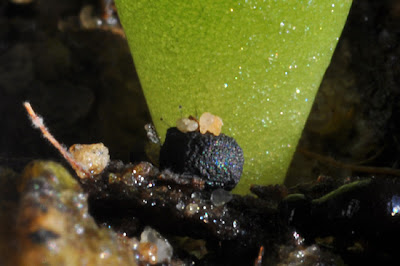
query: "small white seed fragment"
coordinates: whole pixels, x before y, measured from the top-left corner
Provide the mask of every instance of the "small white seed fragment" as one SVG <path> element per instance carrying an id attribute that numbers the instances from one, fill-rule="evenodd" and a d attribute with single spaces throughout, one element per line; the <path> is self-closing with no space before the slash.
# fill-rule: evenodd
<path id="1" fill-rule="evenodd" d="M 208 132 L 213 134 L 213 135 L 217 136 L 221 133 L 221 129 L 223 124 L 223 122 L 221 118 L 212 114 L 208 112 L 206 112 L 201 115 L 199 120 L 200 132 L 202 134 L 204 134 Z"/>
<path id="2" fill-rule="evenodd" d="M 197 130 L 199 126 L 197 122 L 194 120 L 187 118 L 182 118 L 176 121 L 176 125 L 179 131 L 183 132 L 181 133 L 193 132 Z"/>

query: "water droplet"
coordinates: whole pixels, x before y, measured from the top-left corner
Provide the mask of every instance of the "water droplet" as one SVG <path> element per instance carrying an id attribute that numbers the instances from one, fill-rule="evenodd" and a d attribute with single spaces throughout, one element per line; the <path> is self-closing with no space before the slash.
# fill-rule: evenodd
<path id="1" fill-rule="evenodd" d="M 185 206 L 184 202 L 182 201 L 180 201 L 176 204 L 176 208 L 179 210 L 184 210 Z"/>
<path id="2" fill-rule="evenodd" d="M 103 250 L 105 251 L 101 252 L 99 256 L 100 256 L 100 259 L 105 259 L 109 258 L 111 254 L 109 250 Z"/>
<path id="3" fill-rule="evenodd" d="M 83 226 L 79 224 L 75 224 L 74 228 L 76 233 L 79 235 L 83 233 L 85 232 L 83 231 L 85 231 Z"/>
<path id="4" fill-rule="evenodd" d="M 185 209 L 187 214 L 190 215 L 192 215 L 198 212 L 199 208 L 198 204 L 192 203 L 191 203 L 187 205 Z"/>
<path id="5" fill-rule="evenodd" d="M 212 203 L 216 206 L 221 206 L 228 202 L 232 199 L 232 194 L 231 196 L 230 192 L 226 191 L 223 189 L 218 189 L 213 191 L 210 198 Z"/>
<path id="6" fill-rule="evenodd" d="M 237 229 L 236 228 L 240 225 L 239 224 L 237 220 L 234 220 L 232 224 L 233 228 Z"/>

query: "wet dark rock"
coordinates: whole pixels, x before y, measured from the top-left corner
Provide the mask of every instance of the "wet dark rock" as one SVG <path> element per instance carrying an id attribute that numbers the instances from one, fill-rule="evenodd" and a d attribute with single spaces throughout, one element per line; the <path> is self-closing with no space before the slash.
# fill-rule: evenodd
<path id="1" fill-rule="evenodd" d="M 210 196 L 216 191 L 202 190 L 189 182 L 184 184 L 177 178 L 171 178 L 167 181 L 159 176 L 170 174 L 153 170 L 143 175 L 131 175 L 128 181 L 133 179 L 141 182 L 126 182 L 124 178 L 120 178 L 121 174 L 108 172 L 94 180 L 88 180 L 84 185 L 85 190 L 89 192 L 91 210 L 95 213 L 100 213 L 112 221 L 112 217 L 135 217 L 142 224 L 149 224 L 164 234 L 206 240 L 208 253 L 201 259 L 202 263 L 235 263 L 248 264 L 256 258 L 261 246 L 265 247 L 264 254 L 265 258 L 279 258 L 279 254 L 287 254 L 280 260 L 283 264 L 296 259 L 296 255 L 305 255 L 307 261 L 323 262 L 327 265 L 344 262 L 352 265 L 358 262 L 381 261 L 390 264 L 395 260 L 396 248 L 390 244 L 400 238 L 400 182 L 392 178 L 359 178 L 340 180 L 322 177 L 316 182 L 288 189 L 282 186 L 257 186 L 252 189 L 262 197 L 232 195 L 232 199 L 223 205 L 215 204 Z M 290 241 L 293 237 L 292 230 L 302 238 L 302 247 L 293 246 Z M 126 166 L 132 174 L 135 168 L 142 168 L 141 164 L 133 166 Z M 126 173 L 121 164 L 117 170 Z M 332 254 L 340 254 L 340 258 Z"/>
<path id="2" fill-rule="evenodd" d="M 223 134 L 216 136 L 209 133 L 203 134 L 199 132 L 193 132 L 183 133 L 176 128 L 170 128 L 167 132 L 166 139 L 160 151 L 160 169 L 170 169 L 174 172 L 178 173 L 198 176 L 206 181 L 206 185 L 212 188 L 223 188 L 231 191 L 239 181 L 242 173 L 244 160 L 243 152 L 234 139 Z"/>
<path id="3" fill-rule="evenodd" d="M 108 217 L 110 226 L 113 227 L 113 217 L 117 217 L 117 222 L 122 217 L 134 217 L 140 220 L 142 224 L 152 226 L 164 234 L 184 237 L 188 236 L 195 239 L 204 239 L 207 243 L 207 249 L 211 251 L 207 256 L 207 260 L 214 261 L 221 259 L 233 262 L 236 261 L 246 264 L 250 263 L 257 254 L 259 247 L 263 244 L 273 245 L 282 241 L 282 234 L 286 229 L 281 226 L 279 213 L 275 205 L 251 196 L 244 197 L 236 195 L 229 195 L 233 198 L 224 204 L 214 204 L 211 199 L 212 191 L 202 190 L 191 183 L 182 184 L 178 179 L 171 178 L 167 180 L 159 177 L 172 174 L 164 171 L 159 172 L 154 169 L 150 171 L 144 171 L 140 173 L 139 169 L 148 168 L 149 164 L 143 162 L 134 166 L 130 165 L 124 166 L 111 162 L 107 172 L 93 179 L 84 180 L 83 188 L 89 192 L 91 212 L 101 214 L 101 221 Z M 110 170 L 118 170 L 118 172 L 110 172 Z M 234 250 L 234 254 L 230 254 Z"/>
<path id="4" fill-rule="evenodd" d="M 362 262 L 393 263 L 394 258 L 386 254 L 394 254 L 396 249 L 392 244 L 400 238 L 400 216 L 398 212 L 400 205 L 399 199 L 400 193 L 400 183 L 397 179 L 385 178 L 373 178 L 356 181 L 343 185 L 319 198 L 313 199 L 306 195 L 296 197 L 289 195 L 283 202 L 281 207 L 286 216 L 287 221 L 290 226 L 295 227 L 304 238 L 309 240 L 318 238 L 333 237 L 334 241 L 329 244 L 336 252 L 340 252 L 345 262 L 352 264 L 356 262 Z M 353 245 L 359 246 L 356 250 Z"/>
<path id="5" fill-rule="evenodd" d="M 284 265 L 319 265 L 332 266 L 345 265 L 341 258 L 330 251 L 326 249 L 320 247 L 316 245 L 305 246 L 301 245 L 289 245 L 285 246 L 281 246 L 279 250 L 279 260 L 277 260 L 275 265 L 283 266 Z"/>
<path id="6" fill-rule="evenodd" d="M 113 160 L 102 174 L 80 180 L 82 188 L 67 173 L 61 166 L 50 162 L 32 164 L 25 172 L 19 186 L 23 196 L 18 205 L 17 228 L 24 242 L 23 250 L 34 249 L 55 241 L 70 241 L 67 233 L 73 231 L 90 244 L 100 238 L 103 244 L 109 243 L 102 230 L 98 229 L 88 214 L 87 209 L 99 225 L 113 229 L 125 237 L 139 237 L 147 225 L 166 237 L 159 240 L 167 243 L 159 258 L 170 258 L 173 247 L 172 260 L 210 265 L 250 265 L 256 260 L 263 265 L 283 265 L 300 261 L 328 265 L 337 265 L 343 262 L 350 265 L 369 262 L 391 264 L 396 260 L 397 246 L 392 244 L 400 238 L 400 181 L 392 178 L 359 178 L 353 181 L 345 180 L 333 182 L 328 177 L 307 186 L 286 189 L 282 186 L 252 187 L 261 197 L 233 195 L 220 189 L 212 191 L 199 188 L 190 182 L 183 183 L 171 173 L 160 171 L 148 162 L 136 164 L 125 164 Z M 151 242 L 142 243 L 135 239 L 138 249 L 134 252 L 142 252 L 142 259 L 154 251 Z M 179 238 L 190 239 L 194 247 L 185 251 Z M 230 200 L 214 202 L 215 193 L 220 193 L 224 197 L 229 195 Z M 67 227 L 67 231 L 57 226 L 60 218 Z M 42 223 L 43 218 L 58 217 L 50 223 Z M 13 219 L 11 215 L 2 220 L 2 224 Z M 13 200 L 5 193 L 3 198 L 8 201 Z M 89 206 L 86 201 L 86 192 L 89 197 Z M 289 193 L 282 198 L 282 192 Z M 6 175 L 15 176 L 10 171 Z M 93 234 L 93 230 L 101 230 Z M 44 253 L 51 257 L 52 253 Z M 196 258 L 193 254 L 201 256 Z"/>

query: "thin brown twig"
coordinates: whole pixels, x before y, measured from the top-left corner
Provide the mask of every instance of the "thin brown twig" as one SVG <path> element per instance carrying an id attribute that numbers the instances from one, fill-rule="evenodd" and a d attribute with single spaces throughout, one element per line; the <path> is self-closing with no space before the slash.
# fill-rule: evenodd
<path id="1" fill-rule="evenodd" d="M 49 131 L 45 125 L 44 126 L 43 118 L 36 114 L 31 106 L 29 102 L 23 102 L 24 106 L 26 109 L 33 124 L 33 126 L 40 129 L 43 135 L 61 154 L 68 162 L 75 171 L 79 171 L 84 173 L 86 176 L 90 176 L 90 173 L 83 168 L 80 163 L 76 161 L 70 153 L 59 143 Z"/>
<path id="2" fill-rule="evenodd" d="M 357 172 L 369 173 L 374 174 L 380 174 L 387 175 L 400 176 L 400 170 L 391 168 L 383 167 L 362 166 L 340 162 L 330 157 L 321 155 L 304 149 L 299 148 L 298 151 L 307 156 L 315 159 L 319 161 L 337 168 L 342 168 L 351 170 Z"/>
<path id="3" fill-rule="evenodd" d="M 261 246 L 259 250 L 259 252 L 254 264 L 254 266 L 261 266 L 263 261 L 264 251 L 264 246 Z"/>

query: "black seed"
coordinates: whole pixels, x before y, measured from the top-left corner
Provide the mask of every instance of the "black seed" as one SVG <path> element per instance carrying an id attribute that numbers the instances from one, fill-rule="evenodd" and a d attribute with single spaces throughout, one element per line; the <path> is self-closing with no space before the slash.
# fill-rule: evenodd
<path id="1" fill-rule="evenodd" d="M 195 175 L 205 179 L 207 185 L 213 188 L 219 187 L 230 190 L 234 188 L 239 181 L 241 176 L 244 162 L 243 151 L 234 139 L 223 134 L 216 136 L 208 133 L 204 134 L 197 132 L 182 133 L 175 127 L 168 129 L 165 142 L 160 151 L 160 169 L 170 169 L 174 172 L 178 173 Z"/>
<path id="2" fill-rule="evenodd" d="M 59 238 L 60 236 L 52 231 L 45 229 L 40 229 L 36 231 L 30 234 L 29 233 L 29 237 L 33 243 L 37 244 L 41 244 L 45 243 L 50 240 Z"/>

